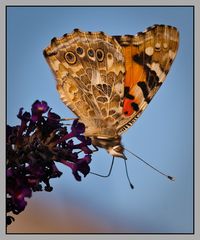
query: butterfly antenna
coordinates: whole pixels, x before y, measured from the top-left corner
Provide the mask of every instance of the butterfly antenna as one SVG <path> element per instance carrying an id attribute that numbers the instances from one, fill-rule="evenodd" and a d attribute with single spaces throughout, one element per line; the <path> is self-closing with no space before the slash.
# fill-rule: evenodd
<path id="1" fill-rule="evenodd" d="M 58 121 L 70 121 L 78 119 L 79 118 L 63 118 Z"/>
<path id="2" fill-rule="evenodd" d="M 133 153 L 127 149 L 125 149 L 125 150 L 134 156 L 147 165 L 162 175 L 173 181 L 175 180 L 175 177 L 170 176 L 162 172 L 148 163 L 143 159 L 137 155 Z"/>
<path id="3" fill-rule="evenodd" d="M 90 173 L 97 176 L 102 177 L 109 177 L 112 171 L 113 166 L 114 162 L 114 157 L 113 155 L 111 166 L 109 171 L 107 175 L 102 175 L 97 173 L 91 172 Z"/>
<path id="4" fill-rule="evenodd" d="M 128 172 L 126 160 L 124 160 L 126 173 L 127 178 L 130 185 L 131 189 L 134 189 L 134 185 L 131 183 Z"/>

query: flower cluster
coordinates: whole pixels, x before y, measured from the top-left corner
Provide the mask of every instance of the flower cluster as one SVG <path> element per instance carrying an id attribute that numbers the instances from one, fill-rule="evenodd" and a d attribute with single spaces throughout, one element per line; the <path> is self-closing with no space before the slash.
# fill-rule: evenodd
<path id="1" fill-rule="evenodd" d="M 84 136 L 85 127 L 83 123 L 78 122 L 78 119 L 72 123 L 70 132 L 68 132 L 67 127 L 61 123 L 61 119 L 59 115 L 53 113 L 45 101 L 41 101 L 36 100 L 32 106 L 31 113 L 27 112 L 23 112 L 23 108 L 20 109 L 17 116 L 21 121 L 21 125 L 12 127 L 7 124 L 6 137 L 6 155 L 7 159 L 6 166 L 6 172 L 7 180 L 6 182 L 7 200 L 6 204 L 7 212 L 18 214 L 24 210 L 27 204 L 25 198 L 30 198 L 33 191 L 52 191 L 52 187 L 50 184 L 50 179 L 60 177 L 62 174 L 56 166 L 55 162 L 59 162 L 71 168 L 73 174 L 76 180 L 81 181 L 81 177 L 79 172 L 86 176 L 90 171 L 89 163 L 91 162 L 91 158 L 92 150 L 87 146 L 91 145 L 91 139 Z M 12 216 L 7 216 L 7 224 L 11 224 L 14 219 Z"/>

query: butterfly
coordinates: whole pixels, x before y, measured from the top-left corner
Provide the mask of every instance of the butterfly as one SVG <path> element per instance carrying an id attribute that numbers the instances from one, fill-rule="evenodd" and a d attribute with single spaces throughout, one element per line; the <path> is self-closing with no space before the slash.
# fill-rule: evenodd
<path id="1" fill-rule="evenodd" d="M 78 29 L 74 29 L 73 33 L 65 34 L 60 38 L 53 38 L 50 45 L 43 52 L 45 57 L 56 78 L 57 88 L 61 99 L 86 126 L 85 135 L 91 138 L 93 146 L 104 148 L 114 157 L 120 157 L 126 159 L 124 152 L 124 148 L 121 142 L 121 135 L 129 128 L 133 125 L 148 105 L 164 81 L 174 60 L 177 53 L 179 42 L 179 32 L 175 27 L 164 25 L 155 25 L 148 28 L 143 32 L 140 32 L 135 35 L 110 36 L 102 32 L 83 32 Z"/>

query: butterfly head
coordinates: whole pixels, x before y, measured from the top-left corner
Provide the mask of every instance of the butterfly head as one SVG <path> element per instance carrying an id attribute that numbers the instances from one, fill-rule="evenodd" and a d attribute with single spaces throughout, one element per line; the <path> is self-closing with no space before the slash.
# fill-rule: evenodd
<path id="1" fill-rule="evenodd" d="M 106 149 L 108 153 L 115 157 L 117 157 L 122 158 L 126 160 L 127 159 L 125 155 L 124 154 L 124 148 L 121 144 L 121 139 L 119 136 L 116 138 L 110 138 L 96 137 L 92 137 L 92 141 L 93 145 Z"/>
<path id="2" fill-rule="evenodd" d="M 115 157 L 119 157 L 124 159 L 127 160 L 126 156 L 124 154 L 124 149 L 122 145 L 117 145 L 115 146 L 109 147 L 107 150 L 109 154 L 110 154 Z"/>

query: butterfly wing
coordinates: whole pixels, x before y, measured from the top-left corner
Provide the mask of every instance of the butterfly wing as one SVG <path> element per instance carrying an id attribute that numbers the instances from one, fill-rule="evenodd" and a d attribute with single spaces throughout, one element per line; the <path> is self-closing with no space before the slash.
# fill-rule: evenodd
<path id="1" fill-rule="evenodd" d="M 124 86 L 124 94 L 123 113 L 119 121 L 119 124 L 117 130 L 119 135 L 128 129 L 137 119 L 145 109 L 164 81 L 169 70 L 176 55 L 178 48 L 179 34 L 176 28 L 174 27 L 162 25 L 155 25 L 149 28 L 144 32 L 139 33 L 134 36 L 129 35 L 121 36 L 115 36 L 116 39 L 122 47 L 123 54 L 125 58 L 125 62 L 126 72 Z"/>
<path id="2" fill-rule="evenodd" d="M 57 89 L 63 102 L 73 111 L 86 126 L 86 130 L 85 135 L 91 136 L 112 137 L 116 136 L 116 130 L 117 120 L 122 113 L 124 90 L 124 83 L 125 65 L 121 47 L 115 39 L 101 32 L 82 32 L 76 28 L 71 34 L 66 34 L 60 38 L 53 38 L 50 45 L 44 50 L 44 55 L 57 80 Z"/>

